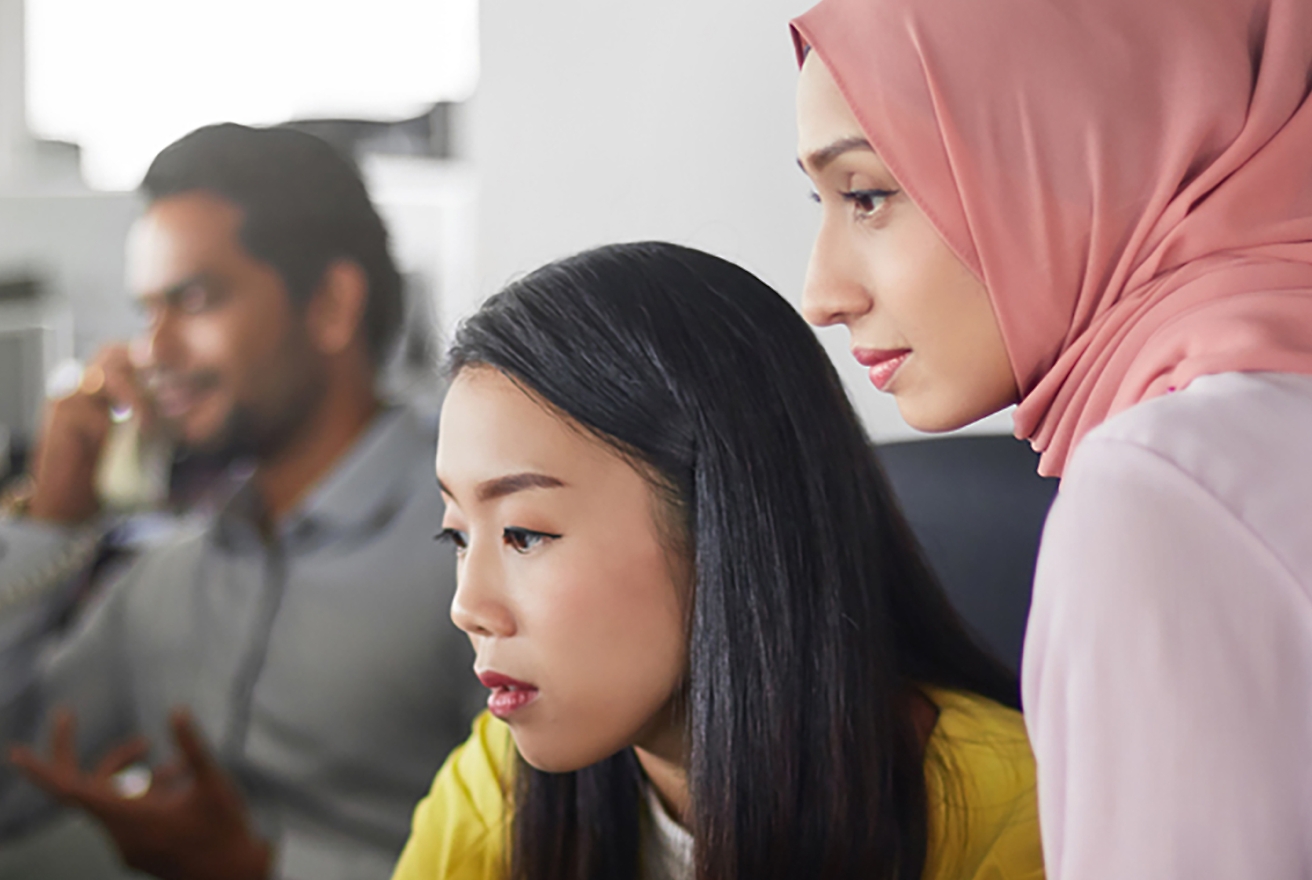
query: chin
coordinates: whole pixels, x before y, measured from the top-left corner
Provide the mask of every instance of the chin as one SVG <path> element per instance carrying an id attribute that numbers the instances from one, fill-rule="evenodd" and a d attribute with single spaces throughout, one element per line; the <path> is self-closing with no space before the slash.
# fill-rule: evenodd
<path id="1" fill-rule="evenodd" d="M 250 420 L 243 417 L 244 413 L 238 410 L 227 410 L 211 414 L 197 413 L 181 424 L 181 442 L 188 450 L 204 455 L 229 460 L 251 457 L 258 453 L 258 444 L 250 425 Z"/>
<path id="2" fill-rule="evenodd" d="M 576 771 L 597 762 L 573 759 L 569 754 L 550 747 L 544 747 L 539 743 L 526 742 L 527 739 L 516 734 L 515 738 L 517 750 L 524 761 L 537 770 L 548 773 L 566 773 Z"/>
<path id="3" fill-rule="evenodd" d="M 898 397 L 897 401 L 900 414 L 909 426 L 918 431 L 934 434 L 948 432 L 963 428 L 1004 408 L 1005 405 L 994 407 L 983 407 L 950 406 L 939 403 Z"/>
<path id="4" fill-rule="evenodd" d="M 548 773 L 567 773 L 577 771 L 597 763 L 614 754 L 618 749 L 580 747 L 578 743 L 562 742 L 565 737 L 553 736 L 549 737 L 535 736 L 512 724 L 511 729 L 519 755 L 534 769 Z"/>
<path id="5" fill-rule="evenodd" d="M 180 439 L 180 444 L 189 451 L 204 455 L 221 456 L 225 455 L 232 444 L 226 432 L 221 429 L 217 430 L 210 426 L 186 427 L 179 433 Z"/>

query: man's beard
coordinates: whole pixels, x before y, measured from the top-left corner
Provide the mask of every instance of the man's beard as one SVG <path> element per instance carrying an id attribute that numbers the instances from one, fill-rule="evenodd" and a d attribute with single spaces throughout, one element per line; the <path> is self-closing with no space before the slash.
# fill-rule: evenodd
<path id="1" fill-rule="evenodd" d="M 259 463 L 277 458 L 295 439 L 324 398 L 328 380 L 320 371 L 301 365 L 300 374 L 284 386 L 266 406 L 240 402 L 233 405 L 220 428 L 206 439 L 185 444 L 185 449 L 220 463 L 230 463 L 241 460 Z"/>

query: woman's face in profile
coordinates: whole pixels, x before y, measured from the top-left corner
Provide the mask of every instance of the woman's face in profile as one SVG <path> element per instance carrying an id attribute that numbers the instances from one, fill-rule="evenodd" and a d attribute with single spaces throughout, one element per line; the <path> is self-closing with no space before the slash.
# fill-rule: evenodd
<path id="1" fill-rule="evenodd" d="M 469 635 L 477 654 L 475 670 L 490 689 L 489 708 L 510 725 L 520 753 L 532 766 L 554 773 L 584 768 L 632 744 L 664 750 L 673 734 L 675 695 L 686 669 L 683 566 L 666 550 L 658 517 L 662 514 L 650 485 L 632 465 L 563 417 L 552 412 L 497 370 L 475 367 L 461 370 L 447 394 L 441 418 L 436 470 L 447 504 L 443 528 L 458 549 L 458 586 L 451 610 L 454 622 Z"/>
<path id="2" fill-rule="evenodd" d="M 813 51 L 802 65 L 797 98 L 799 161 L 812 181 L 822 209 L 822 223 L 813 248 L 801 306 L 807 321 L 818 326 L 847 325 L 854 356 L 869 369 L 873 385 L 895 396 L 905 421 L 919 430 L 938 431 L 958 428 L 1017 401 L 1017 387 L 993 309 L 984 286 L 952 252 L 917 205 L 909 199 L 869 143 L 826 66 Z"/>

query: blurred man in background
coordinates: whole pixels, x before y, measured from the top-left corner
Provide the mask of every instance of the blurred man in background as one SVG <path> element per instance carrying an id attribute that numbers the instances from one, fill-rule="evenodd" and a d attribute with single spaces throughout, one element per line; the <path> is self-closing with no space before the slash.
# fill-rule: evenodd
<path id="1" fill-rule="evenodd" d="M 454 560 L 432 540 L 443 513 L 432 470 L 434 438 L 412 412 L 381 403 L 375 381 L 402 319 L 401 287 L 384 228 L 355 169 L 320 140 L 295 131 L 222 125 L 194 131 L 158 155 L 142 186 L 149 205 L 128 242 L 129 284 L 148 322 L 144 337 L 100 352 L 76 392 L 49 405 L 29 496 L 12 500 L 9 518 L 0 523 L 0 739 L 34 744 L 13 749 L 0 774 L 0 834 L 16 835 L 56 813 L 58 801 L 98 819 L 128 865 L 169 880 L 287 877 L 302 880 L 386 877 L 407 836 L 410 814 L 450 747 L 464 737 L 480 693 L 466 640 L 449 622 Z M 116 415 L 129 408 L 145 425 L 168 431 L 183 447 L 253 464 L 252 474 L 212 516 L 141 556 L 60 633 L 73 591 L 59 570 L 102 517 L 95 479 Z"/>

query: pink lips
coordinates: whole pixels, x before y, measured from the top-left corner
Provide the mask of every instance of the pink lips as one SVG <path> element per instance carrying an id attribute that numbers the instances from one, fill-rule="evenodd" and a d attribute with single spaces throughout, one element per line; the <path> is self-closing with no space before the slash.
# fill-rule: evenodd
<path id="1" fill-rule="evenodd" d="M 886 390 L 898 370 L 911 353 L 911 349 L 854 349 L 853 354 L 857 361 L 868 368 L 871 382 L 880 391 Z"/>
<path id="2" fill-rule="evenodd" d="M 478 674 L 479 681 L 493 692 L 488 697 L 488 709 L 497 718 L 505 719 L 534 701 L 540 693 L 535 686 L 514 679 L 494 671 L 486 671 Z"/>

